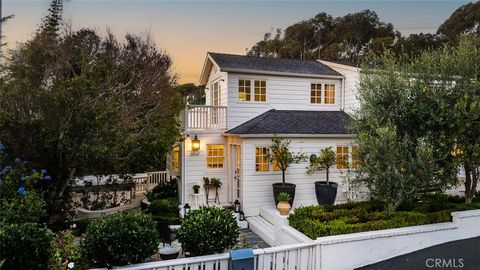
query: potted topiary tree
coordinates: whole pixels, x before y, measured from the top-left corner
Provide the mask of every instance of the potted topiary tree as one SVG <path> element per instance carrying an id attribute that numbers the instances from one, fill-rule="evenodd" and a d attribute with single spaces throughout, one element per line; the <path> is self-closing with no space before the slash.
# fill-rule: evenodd
<path id="1" fill-rule="evenodd" d="M 277 198 L 277 200 L 280 202 L 277 204 L 277 208 L 279 211 L 280 215 L 284 216 L 288 215 L 289 212 L 291 208 L 289 201 L 291 199 L 289 194 L 285 192 L 280 192 Z"/>
<path id="2" fill-rule="evenodd" d="M 286 192 L 290 196 L 289 203 L 291 207 L 294 201 L 296 185 L 291 183 L 286 183 L 286 170 L 292 165 L 306 160 L 306 155 L 303 153 L 295 153 L 290 151 L 288 147 L 289 147 L 290 141 L 275 137 L 272 140 L 271 151 L 272 153 L 270 161 L 277 166 L 281 170 L 282 174 L 282 182 L 272 184 L 273 190 L 273 196 L 275 201 L 275 205 L 279 204 L 278 203 L 278 196 L 280 192 Z"/>
<path id="3" fill-rule="evenodd" d="M 317 201 L 320 204 L 324 204 L 333 205 L 336 199 L 338 183 L 329 181 L 329 174 L 331 166 L 335 165 L 336 159 L 335 153 L 332 149 L 332 147 L 328 147 L 321 150 L 320 156 L 316 157 L 314 154 L 310 158 L 310 164 L 307 168 L 307 174 L 312 174 L 317 171 L 326 171 L 326 181 L 315 181 L 315 189 Z"/>

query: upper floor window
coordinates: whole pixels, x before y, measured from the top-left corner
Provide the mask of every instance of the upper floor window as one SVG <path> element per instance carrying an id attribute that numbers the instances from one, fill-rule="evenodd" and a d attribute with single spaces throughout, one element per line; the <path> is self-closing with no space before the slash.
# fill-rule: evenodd
<path id="1" fill-rule="evenodd" d="M 337 146 L 336 151 L 336 168 L 339 169 L 344 169 L 349 168 L 356 169 L 360 166 L 359 165 L 358 146 L 354 145 L 350 146 Z"/>
<path id="2" fill-rule="evenodd" d="M 325 84 L 324 87 L 324 103 L 327 104 L 335 104 L 335 85 L 333 84 Z"/>
<path id="3" fill-rule="evenodd" d="M 241 101 L 250 101 L 251 99 L 251 81 L 249 80 L 239 80 L 238 96 L 238 100 Z"/>
<path id="4" fill-rule="evenodd" d="M 322 84 L 311 84 L 311 103 L 320 104 L 322 99 L 321 100 L 322 94 Z"/>
<path id="5" fill-rule="evenodd" d="M 224 168 L 224 145 L 220 144 L 216 145 L 217 144 L 211 144 L 207 145 L 207 168 L 210 169 L 220 169 Z"/>
<path id="6" fill-rule="evenodd" d="M 266 101 L 266 81 L 264 80 L 255 80 L 254 83 L 254 99 L 255 101 L 264 102 Z"/>
<path id="7" fill-rule="evenodd" d="M 172 168 L 173 172 L 178 173 L 180 168 L 180 148 L 177 144 L 176 146 L 174 146 L 172 153 Z"/>
<path id="8" fill-rule="evenodd" d="M 266 100 L 267 93 L 266 88 L 266 81 L 264 80 L 256 80 L 244 79 L 240 79 L 238 85 L 238 101 L 252 101 L 252 95 L 253 97 L 253 101 L 258 102 L 265 102 Z M 252 84 L 253 86 L 253 94 L 252 91 Z"/>
<path id="9" fill-rule="evenodd" d="M 314 104 L 335 104 L 335 85 L 333 84 L 328 84 L 312 83 L 311 86 L 311 103 Z"/>
<path id="10" fill-rule="evenodd" d="M 211 85 L 211 96 L 212 106 L 220 106 L 221 103 L 220 98 L 220 91 L 219 82 L 216 82 Z"/>

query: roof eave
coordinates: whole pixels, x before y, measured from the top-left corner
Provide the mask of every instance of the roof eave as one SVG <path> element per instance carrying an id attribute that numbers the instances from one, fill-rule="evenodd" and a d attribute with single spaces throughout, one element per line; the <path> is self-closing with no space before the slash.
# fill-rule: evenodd
<path id="1" fill-rule="evenodd" d="M 270 138 L 274 137 L 291 138 L 354 138 L 358 135 L 354 134 L 243 134 L 227 133 L 223 133 L 224 136 L 234 137 L 247 138 Z"/>
<path id="2" fill-rule="evenodd" d="M 287 76 L 294 77 L 315 78 L 339 79 L 342 79 L 346 77 L 342 75 L 335 75 L 313 74 L 303 73 L 281 72 L 274 71 L 256 70 L 249 69 L 233 68 L 224 68 L 220 67 L 220 70 L 224 72 L 240 73 L 247 74 L 253 74 L 270 75 Z"/>
<path id="3" fill-rule="evenodd" d="M 200 85 L 205 85 L 208 81 L 211 69 L 212 69 L 213 65 L 216 65 L 218 68 L 218 64 L 214 61 L 213 57 L 211 57 L 210 53 L 207 53 L 202 70 L 200 76 L 199 81 Z"/>
<path id="4" fill-rule="evenodd" d="M 344 64 L 337 63 L 324 60 L 317 60 L 321 63 L 331 68 L 336 68 L 343 69 L 355 72 L 360 72 L 361 70 L 361 68 L 348 65 Z"/>

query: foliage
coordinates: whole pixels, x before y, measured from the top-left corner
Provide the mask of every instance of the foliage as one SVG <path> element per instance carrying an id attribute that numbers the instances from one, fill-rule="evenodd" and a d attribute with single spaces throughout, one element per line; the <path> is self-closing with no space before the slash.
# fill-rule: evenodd
<path id="1" fill-rule="evenodd" d="M 134 184 L 132 175 L 128 174 L 115 176 L 111 175 L 107 176 L 103 184 L 101 182 L 102 176 L 97 176 L 97 184 L 90 183 L 83 186 L 77 186 L 76 188 L 77 192 L 81 192 L 82 194 L 81 200 L 83 209 L 96 210 L 115 207 L 130 203 L 130 199 L 127 198 L 127 195 L 131 190 Z"/>
<path id="2" fill-rule="evenodd" d="M 220 188 L 222 185 L 222 183 L 220 179 L 218 178 L 211 178 L 210 180 L 210 184 L 217 188 Z"/>
<path id="3" fill-rule="evenodd" d="M 0 217 L 0 222 L 7 223 L 16 223 L 16 224 L 29 222 L 36 223 L 40 222 L 41 218 L 45 216 L 46 212 L 46 205 L 42 198 L 35 192 L 31 192 L 24 196 L 18 196 L 9 201 L 0 200 L 0 213 L 3 213 Z"/>
<path id="4" fill-rule="evenodd" d="M 451 221 L 451 212 L 476 209 L 480 209 L 480 204 L 469 205 L 463 204 L 461 198 L 442 195 L 428 195 L 418 200 L 406 201 L 400 206 L 397 212 L 388 211 L 388 205 L 380 201 L 370 201 L 350 203 L 332 206 L 314 206 L 300 207 L 295 209 L 294 213 L 289 216 L 289 224 L 306 235 L 313 239 L 325 236 L 394 228 Z"/>
<path id="5" fill-rule="evenodd" d="M 36 223 L 23 223 L 17 224 L 5 224 L 0 227 L 0 256 L 0 261 L 5 260 L 2 269 L 17 269 L 21 270 L 40 269 L 48 269 L 49 262 L 52 252 L 52 245 L 53 235 L 50 230 L 44 228 L 40 228 Z"/>
<path id="6" fill-rule="evenodd" d="M 182 245 L 183 250 L 191 256 L 198 256 L 218 253 L 222 253 L 227 249 L 232 248 L 235 244 L 239 235 L 238 227 L 235 219 L 229 211 L 216 207 L 202 207 L 197 210 L 192 210 L 185 216 L 179 229 L 176 234 L 177 238 Z"/>
<path id="7" fill-rule="evenodd" d="M 34 163 L 36 167 L 48 168 L 52 180 L 45 197 L 51 222 L 64 218 L 68 209 L 70 180 L 73 175 L 125 173 L 136 171 L 158 170 L 165 166 L 165 156 L 179 136 L 179 113 L 183 107 L 182 95 L 172 88 L 176 81 L 171 59 L 164 51 L 157 48 L 150 38 L 143 38 L 127 34 L 123 43 L 109 33 L 103 38 L 94 30 L 61 28 L 61 1 L 54 0 L 48 15 L 33 38 L 13 49 L 0 72 L 0 136 L 2 142 L 10 146 L 12 156 L 22 156 Z"/>
<path id="8" fill-rule="evenodd" d="M 327 185 L 329 182 L 329 171 L 332 166 L 335 165 L 336 161 L 336 157 L 335 153 L 332 149 L 332 147 L 328 147 L 321 150 L 321 152 L 319 156 L 314 158 L 310 160 L 310 164 L 307 168 L 307 174 L 311 174 L 315 172 L 316 171 L 321 171 L 325 170 L 326 172 L 326 179 Z"/>
<path id="9" fill-rule="evenodd" d="M 272 153 L 270 161 L 277 166 L 282 172 L 282 183 L 285 184 L 286 182 L 286 171 L 292 164 L 296 164 L 306 160 L 306 154 L 301 152 L 295 153 L 290 151 L 289 148 L 290 140 L 285 140 L 281 138 L 276 137 L 272 139 L 272 144 L 270 148 Z"/>
<path id="10" fill-rule="evenodd" d="M 197 86 L 192 83 L 188 83 L 186 84 L 182 84 L 175 87 L 177 91 L 178 91 L 185 97 L 186 101 L 187 104 L 194 105 L 205 105 L 205 86 Z"/>
<path id="11" fill-rule="evenodd" d="M 67 230 L 56 233 L 53 242 L 53 255 L 50 264 L 50 269 L 55 270 L 65 270 L 65 264 L 72 263 L 78 270 L 80 262 L 80 248 L 75 243 L 75 237 L 71 230 Z"/>
<path id="12" fill-rule="evenodd" d="M 469 3 L 460 7 L 454 11 L 448 19 L 438 28 L 437 33 L 441 35 L 446 37 L 449 41 L 453 42 L 457 42 L 459 37 L 463 34 L 468 33 L 475 33 L 480 34 L 480 2 L 473 3 Z"/>
<path id="13" fill-rule="evenodd" d="M 171 224 L 179 224 L 180 220 L 179 219 L 179 206 L 180 204 L 176 196 L 171 198 L 156 199 L 152 201 L 148 208 L 148 213 L 152 214 L 156 221 L 161 220 L 166 221 Z"/>
<path id="14" fill-rule="evenodd" d="M 156 186 L 152 189 L 153 194 L 154 198 L 164 198 L 177 197 L 178 195 L 178 184 L 176 179 L 171 179 L 173 180 L 162 182 L 161 182 Z"/>
<path id="15" fill-rule="evenodd" d="M 82 256 L 91 264 L 97 266 L 117 266 L 143 262 L 145 259 L 154 254 L 158 246 L 158 235 L 155 224 L 151 216 L 146 214 L 130 212 L 131 213 L 121 213 L 104 216 L 94 221 L 88 225 L 86 235 L 82 249 Z"/>
<path id="16" fill-rule="evenodd" d="M 291 198 L 289 194 L 285 192 L 280 192 L 277 197 L 277 200 L 280 201 L 289 201 Z"/>
<path id="17" fill-rule="evenodd" d="M 205 185 L 210 185 L 211 181 L 209 177 L 203 177 L 204 186 Z"/>
<path id="18" fill-rule="evenodd" d="M 198 184 L 194 185 L 193 184 L 192 189 L 195 190 L 197 193 L 200 188 L 200 185 L 196 185 Z"/>

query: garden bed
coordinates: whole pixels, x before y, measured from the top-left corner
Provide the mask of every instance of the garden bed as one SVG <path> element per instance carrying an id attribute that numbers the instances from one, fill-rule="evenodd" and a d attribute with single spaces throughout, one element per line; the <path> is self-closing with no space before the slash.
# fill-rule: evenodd
<path id="1" fill-rule="evenodd" d="M 310 206 L 297 208 L 294 213 L 289 216 L 289 224 L 296 229 L 313 239 L 320 237 L 327 236 L 360 232 L 386 229 L 445 222 L 451 222 L 451 212 L 469 210 L 480 209 L 480 200 L 475 200 L 472 204 L 468 205 L 464 203 L 464 198 L 455 196 L 439 195 L 427 195 L 418 200 L 403 203 L 396 212 L 392 212 L 387 210 L 385 203 L 378 201 L 370 201 L 349 203 L 332 206 Z"/>

